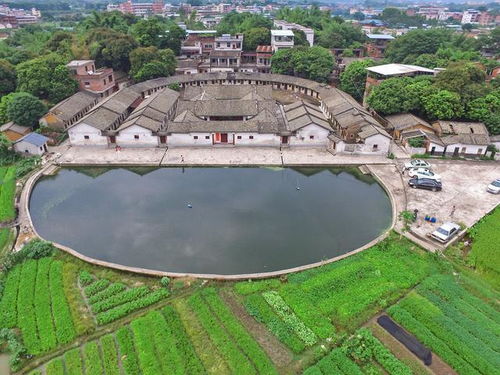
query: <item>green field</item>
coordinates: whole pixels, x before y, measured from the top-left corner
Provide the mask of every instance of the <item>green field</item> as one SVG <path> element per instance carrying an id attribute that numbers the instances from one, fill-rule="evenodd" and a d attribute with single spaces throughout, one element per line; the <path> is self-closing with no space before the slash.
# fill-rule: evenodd
<path id="1" fill-rule="evenodd" d="M 14 204 L 14 200 L 16 188 L 16 167 L 12 166 L 13 167 L 0 167 L 0 222 L 4 222 L 14 220 L 16 216 L 15 208 Z"/>
<path id="2" fill-rule="evenodd" d="M 454 272 L 452 263 L 425 252 L 399 235 L 391 234 L 388 238 L 372 248 L 338 262 L 277 279 L 239 282 L 222 282 L 181 279 L 162 285 L 159 278 L 139 276 L 90 265 L 57 250 L 52 256 L 24 260 L 2 275 L 3 292 L 0 301 L 0 328 L 7 328 L 10 333 L 7 349 L 16 354 L 13 367 L 26 373 L 55 374 L 299 374 L 316 375 L 320 374 L 417 375 L 426 374 L 425 369 L 391 351 L 381 335 L 374 336 L 370 328 L 359 327 L 384 310 L 437 354 L 460 374 L 497 374 L 499 369 L 500 336 L 499 293 L 475 275 Z"/>

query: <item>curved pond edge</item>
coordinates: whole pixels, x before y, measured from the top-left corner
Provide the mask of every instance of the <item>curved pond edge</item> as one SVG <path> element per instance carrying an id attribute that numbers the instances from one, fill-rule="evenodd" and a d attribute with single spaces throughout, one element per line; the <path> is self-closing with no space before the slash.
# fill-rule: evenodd
<path id="1" fill-rule="evenodd" d="M 380 235 L 371 241 L 364 245 L 347 253 L 317 262 L 309 264 L 276 271 L 258 273 L 225 275 L 213 274 L 185 273 L 162 271 L 122 265 L 89 257 L 67 246 L 51 241 L 47 240 L 40 236 L 34 227 L 29 209 L 29 203 L 32 190 L 38 180 L 45 175 L 48 170 L 52 175 L 60 168 L 53 164 L 48 164 L 30 177 L 26 182 L 21 193 L 19 219 L 26 224 L 29 224 L 29 228 L 35 237 L 51 242 L 59 249 L 88 263 L 121 271 L 134 273 L 151 276 L 162 277 L 166 276 L 175 278 L 188 277 L 203 279 L 230 281 L 271 278 L 319 267 L 327 264 L 335 262 L 361 252 L 375 245 L 386 238 L 394 227 L 396 223 L 396 201 L 391 191 L 377 175 L 370 170 L 370 173 L 386 192 L 390 199 L 392 211 L 392 218 L 390 226 Z M 330 167 L 334 165 L 324 165 L 324 167 Z M 260 167 L 258 164 L 253 167 Z"/>

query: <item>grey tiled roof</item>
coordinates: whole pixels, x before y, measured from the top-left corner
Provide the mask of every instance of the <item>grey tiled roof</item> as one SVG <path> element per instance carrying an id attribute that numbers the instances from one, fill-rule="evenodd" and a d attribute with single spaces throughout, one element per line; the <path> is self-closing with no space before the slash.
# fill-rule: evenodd
<path id="1" fill-rule="evenodd" d="M 415 126 L 420 124 L 431 129 L 433 128 L 429 123 L 422 119 L 410 113 L 402 113 L 386 116 L 386 120 L 388 121 L 392 128 L 396 130 L 400 130 Z"/>
<path id="2" fill-rule="evenodd" d="M 64 121 L 69 121 L 81 111 L 89 106 L 97 100 L 98 95 L 87 91 L 80 91 L 71 96 L 50 109 L 50 112 L 57 116 Z"/>

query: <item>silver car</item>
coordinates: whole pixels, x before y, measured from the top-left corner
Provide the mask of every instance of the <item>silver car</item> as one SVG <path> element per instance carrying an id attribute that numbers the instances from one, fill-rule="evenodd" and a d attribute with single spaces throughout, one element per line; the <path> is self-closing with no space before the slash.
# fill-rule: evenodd
<path id="1" fill-rule="evenodd" d="M 447 222 L 442 225 L 435 231 L 431 234 L 431 237 L 436 240 L 442 243 L 446 243 L 447 242 L 457 234 L 459 233 L 460 227 L 458 224 L 451 222 Z"/>
<path id="2" fill-rule="evenodd" d="M 500 179 L 496 179 L 488 185 L 487 190 L 489 192 L 493 194 L 499 194 L 500 192 Z"/>
<path id="3" fill-rule="evenodd" d="M 441 182 L 441 176 L 431 171 L 427 168 L 418 168 L 414 169 L 410 169 L 408 173 L 409 177 L 414 177 L 418 179 L 424 178 L 431 179 Z"/>

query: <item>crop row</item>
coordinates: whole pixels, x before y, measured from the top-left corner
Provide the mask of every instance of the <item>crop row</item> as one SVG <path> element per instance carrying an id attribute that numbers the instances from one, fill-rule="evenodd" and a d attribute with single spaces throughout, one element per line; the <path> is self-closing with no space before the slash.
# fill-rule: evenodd
<path id="1" fill-rule="evenodd" d="M 357 335 L 359 335 L 363 340 L 364 346 L 370 349 L 373 357 L 386 371 L 389 375 L 412 375 L 412 372 L 410 368 L 400 361 L 376 338 L 373 335 L 368 329 L 364 328 L 357 331 Z"/>
<path id="2" fill-rule="evenodd" d="M 150 292 L 147 286 L 141 286 L 141 287 L 124 290 L 108 297 L 108 298 L 101 301 L 95 303 L 91 305 L 92 311 L 96 314 L 101 313 L 108 310 L 120 305 L 133 301 L 146 295 Z"/>
<path id="3" fill-rule="evenodd" d="M 317 342 L 317 337 L 294 313 L 279 294 L 275 291 L 270 291 L 262 293 L 262 295 L 268 304 L 275 310 L 277 314 L 283 321 L 287 325 L 291 328 L 294 332 L 307 346 L 311 346 Z"/>
<path id="4" fill-rule="evenodd" d="M 0 327 L 5 328 L 12 328 L 16 326 L 17 322 L 17 303 L 20 279 L 22 269 L 22 265 L 18 265 L 11 269 L 7 274 L 2 298 L 0 302 Z"/>
<path id="5" fill-rule="evenodd" d="M 206 303 L 198 292 L 189 298 L 188 303 L 194 312 L 211 339 L 220 351 L 226 362 L 233 373 L 244 374 L 255 374 L 256 370 L 252 363 L 249 360 L 238 348 L 222 325 L 210 310 Z"/>
<path id="6" fill-rule="evenodd" d="M 492 374 L 499 373 L 495 369 L 500 369 L 500 359 L 497 354 L 468 332 L 456 324 L 454 321 L 442 314 L 440 310 L 429 301 L 423 297 L 412 292 L 398 304 L 407 311 L 410 311 L 415 318 L 427 327 L 438 337 L 447 343 L 449 347 L 472 365 L 483 374 Z"/>
<path id="7" fill-rule="evenodd" d="M 114 295 L 123 291 L 127 288 L 126 287 L 125 285 L 121 283 L 113 283 L 108 287 L 100 292 L 95 294 L 92 296 L 88 298 L 88 303 L 91 305 L 101 302 L 109 298 Z"/>
<path id="8" fill-rule="evenodd" d="M 269 330 L 284 344 L 290 348 L 295 353 L 300 353 L 305 349 L 305 345 L 295 334 L 290 327 L 281 320 L 260 294 L 254 294 L 246 297 L 245 302 L 245 306 L 249 314 L 253 316 L 258 321 L 266 325 Z"/>
<path id="9" fill-rule="evenodd" d="M 463 329 L 476 337 L 489 347 L 500 353 L 500 337 L 494 334 L 489 324 L 482 324 L 468 317 L 457 309 L 451 304 L 443 300 L 433 292 L 424 290 L 418 292 L 426 298 L 442 311 L 447 316 Z"/>
<path id="10" fill-rule="evenodd" d="M 97 341 L 91 341 L 86 344 L 83 348 L 83 355 L 85 371 L 85 375 L 101 375 L 105 372 L 103 367 L 98 344 Z"/>
<path id="11" fill-rule="evenodd" d="M 208 304 L 213 314 L 215 314 L 219 320 L 224 326 L 227 331 L 243 352 L 253 363 L 259 373 L 268 374 L 275 374 L 276 370 L 266 354 L 253 338 L 230 311 L 226 305 L 221 299 L 214 288 L 206 288 L 202 294 L 203 298 Z"/>
<path id="12" fill-rule="evenodd" d="M 327 375 L 334 374 L 357 375 L 361 375 L 363 374 L 361 370 L 358 365 L 351 360 L 338 348 L 333 350 L 316 364 L 310 367 L 304 371 L 303 375 Z"/>
<path id="13" fill-rule="evenodd" d="M 134 336 L 134 341 L 138 356 L 141 370 L 144 375 L 152 375 L 161 374 L 162 370 L 160 366 L 159 359 L 155 352 L 155 344 L 151 336 L 149 324 L 147 317 L 142 317 L 132 321 L 130 326 Z"/>
<path id="14" fill-rule="evenodd" d="M 235 286 L 235 291 L 239 294 L 243 295 L 247 295 L 265 291 L 272 289 L 276 289 L 280 287 L 281 283 L 278 279 L 265 279 L 267 280 L 250 281 L 246 281 L 238 282 Z"/>
<path id="15" fill-rule="evenodd" d="M 37 332 L 36 319 L 34 313 L 35 309 L 33 304 L 38 261 L 34 260 L 27 260 L 22 265 L 21 277 L 19 285 L 17 304 L 18 315 L 17 324 L 22 331 L 23 341 L 29 353 L 36 354 L 41 353 Z"/>
<path id="16" fill-rule="evenodd" d="M 110 285 L 110 281 L 106 279 L 101 279 L 93 282 L 89 285 L 84 288 L 84 292 L 86 297 L 89 298 L 95 294 L 105 289 Z"/>
<path id="17" fill-rule="evenodd" d="M 73 375 L 78 375 L 83 374 L 83 367 L 82 360 L 80 352 L 80 348 L 76 348 L 66 352 L 64 355 L 64 361 L 67 373 Z"/>
<path id="18" fill-rule="evenodd" d="M 64 375 L 64 367 L 63 362 L 61 358 L 56 358 L 49 362 L 47 365 L 45 374 L 48 375 Z"/>
<path id="19" fill-rule="evenodd" d="M 131 312 L 151 305 L 167 297 L 169 293 L 166 289 L 158 289 L 146 295 L 103 312 L 96 315 L 97 323 L 101 325 L 106 324 L 125 316 Z"/>
<path id="20" fill-rule="evenodd" d="M 124 370 L 127 375 L 136 375 L 141 373 L 139 362 L 134 346 L 134 342 L 132 334 L 128 326 L 124 326 L 119 329 L 116 333 L 116 338 L 120 349 L 120 353 L 122 357 L 122 365 Z"/>
<path id="21" fill-rule="evenodd" d="M 71 342 L 75 338 L 76 334 L 73 322 L 72 317 L 66 297 L 64 293 L 64 289 L 62 273 L 62 261 L 54 261 L 51 265 L 49 277 L 50 281 L 50 287 L 52 311 L 56 332 L 57 340 L 59 344 L 63 344 Z"/>
<path id="22" fill-rule="evenodd" d="M 120 371 L 118 361 L 118 353 L 114 336 L 112 335 L 106 335 L 100 339 L 102 354 L 103 367 L 104 367 L 106 375 L 120 375 Z"/>
<path id="23" fill-rule="evenodd" d="M 15 167 L 9 167 L 2 179 L 0 187 L 0 221 L 6 221 L 13 220 L 16 216 L 14 204 L 14 199 L 16 187 L 16 174 Z"/>
<path id="24" fill-rule="evenodd" d="M 34 299 L 34 306 L 36 314 L 36 319 L 39 337 L 40 337 L 40 351 L 45 352 L 57 346 L 57 342 L 54 323 L 52 318 L 50 290 L 49 283 L 49 273 L 52 262 L 52 258 L 41 258 L 38 262 Z"/>
<path id="25" fill-rule="evenodd" d="M 388 311 L 395 320 L 413 334 L 426 346 L 430 348 L 461 375 L 476 375 L 481 374 L 459 355 L 452 350 L 445 341 L 438 337 L 428 328 L 422 323 L 412 316 L 412 314 L 404 309 L 399 305 L 394 305 L 389 308 Z"/>

